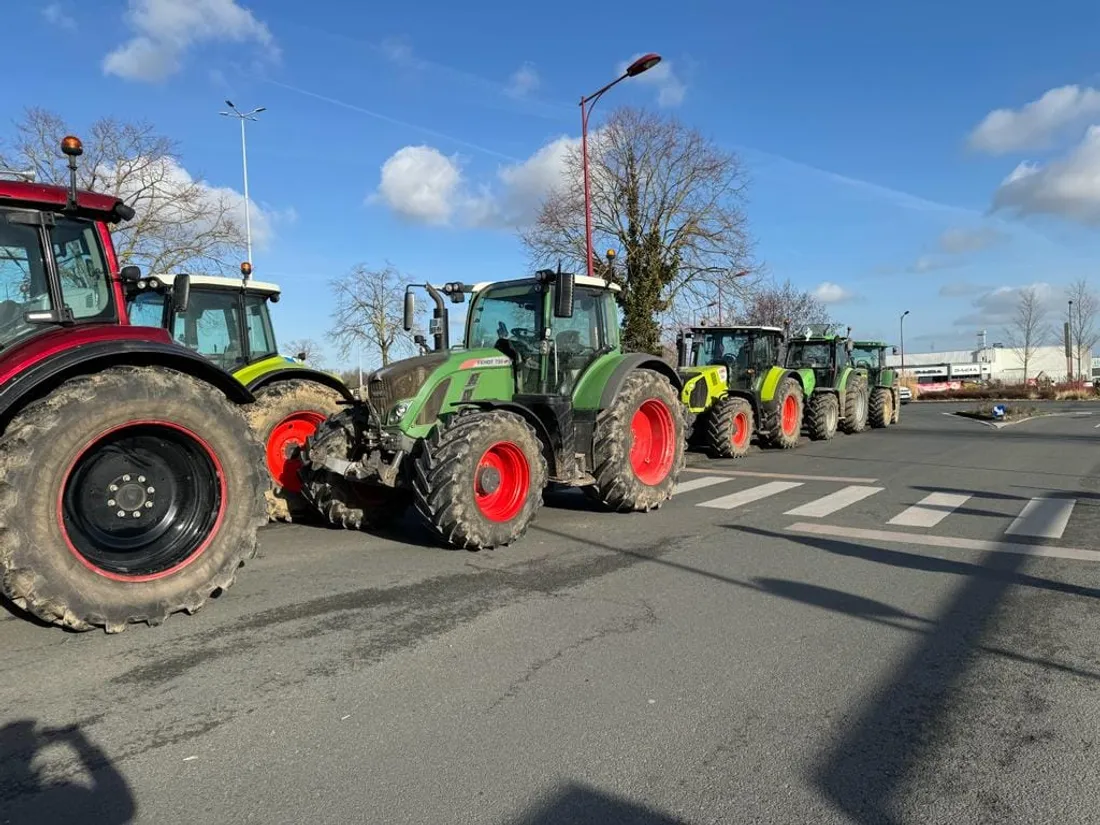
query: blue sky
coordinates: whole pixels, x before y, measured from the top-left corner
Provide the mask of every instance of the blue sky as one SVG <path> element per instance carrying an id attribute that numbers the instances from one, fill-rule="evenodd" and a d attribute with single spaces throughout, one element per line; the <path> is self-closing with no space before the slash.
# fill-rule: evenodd
<path id="1" fill-rule="evenodd" d="M 983 326 L 998 341 L 1019 286 L 1038 284 L 1056 312 L 1065 304 L 1059 289 L 1072 278 L 1092 275 L 1100 244 L 1100 129 L 1100 90 L 1094 39 L 1100 6 L 1084 2 L 1048 2 L 1040 14 L 1018 2 L 894 4 L 851 0 L 839 6 L 782 0 L 766 4 L 634 2 L 620 17 L 593 16 L 591 4 L 565 0 L 550 7 L 497 2 L 377 4 L 332 0 L 305 3 L 286 0 L 30 0 L 6 10 L 8 65 L 30 67 L 0 91 L 9 120 L 28 104 L 54 109 L 79 128 L 100 115 L 147 118 L 180 142 L 186 169 L 214 186 L 240 188 L 239 140 L 233 123 L 217 115 L 226 96 L 242 107 L 268 107 L 249 133 L 250 192 L 267 216 L 265 239 L 254 251 L 256 277 L 280 281 L 285 298 L 275 309 L 281 339 L 325 337 L 331 308 L 324 298 L 326 281 L 357 263 L 394 265 L 420 280 L 480 280 L 521 276 L 528 263 L 514 231 L 501 220 L 472 220 L 472 207 L 512 216 L 525 214 L 554 170 L 553 142 L 579 135 L 578 97 L 612 78 L 621 62 L 648 50 L 665 56 L 659 70 L 622 84 L 599 103 L 593 122 L 617 104 L 647 105 L 670 112 L 742 155 L 752 178 L 748 216 L 767 270 L 830 299 L 833 315 L 861 334 L 896 341 L 898 315 L 906 308 L 906 349 L 969 345 Z"/>

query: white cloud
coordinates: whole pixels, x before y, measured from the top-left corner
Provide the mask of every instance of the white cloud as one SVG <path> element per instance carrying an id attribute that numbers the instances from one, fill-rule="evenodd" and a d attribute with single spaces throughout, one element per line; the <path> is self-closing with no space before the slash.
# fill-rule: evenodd
<path id="1" fill-rule="evenodd" d="M 129 80 L 160 81 L 180 70 L 184 56 L 190 48 L 201 43 L 221 41 L 241 43 L 252 41 L 262 46 L 268 56 L 275 57 L 278 53 L 272 36 L 267 26 L 234 0 L 130 0 L 126 20 L 135 33 L 134 37 L 108 54 L 103 60 L 103 71 Z"/>
<path id="2" fill-rule="evenodd" d="M 644 84 L 652 86 L 657 90 L 657 102 L 660 107 L 676 107 L 683 102 L 686 92 L 686 86 L 675 72 L 672 62 L 663 58 L 657 65 L 645 72 L 629 80 L 631 84 Z M 629 65 L 643 55 L 639 53 L 618 65 L 617 70 L 618 75 L 624 73 Z"/>
<path id="3" fill-rule="evenodd" d="M 539 86 L 541 81 L 538 73 L 533 64 L 527 61 L 512 74 L 505 89 L 506 94 L 513 97 L 523 97 L 536 90 Z"/>
<path id="4" fill-rule="evenodd" d="M 60 28 L 70 30 L 75 30 L 77 26 L 75 19 L 64 10 L 61 3 L 57 2 L 51 2 L 42 8 L 41 12 L 45 20 L 51 24 Z"/>
<path id="5" fill-rule="evenodd" d="M 1020 292 L 1030 286 L 1034 288 L 1041 305 L 1049 307 L 1056 296 L 1054 288 L 1049 283 L 1040 282 L 1029 285 L 1015 286 L 1002 286 L 986 292 L 975 298 L 972 304 L 974 311 L 955 320 L 955 326 L 972 326 L 984 328 L 1000 328 L 1011 324 L 1019 301 Z"/>
<path id="6" fill-rule="evenodd" d="M 1089 225 L 1100 225 L 1100 126 L 1091 126 L 1082 141 L 1067 156 L 1044 165 L 1023 161 L 1003 180 L 993 197 L 993 210 L 1011 211 L 1020 216 L 1036 214 L 1050 214 Z"/>
<path id="7" fill-rule="evenodd" d="M 969 136 L 971 147 L 993 154 L 1001 154 L 1020 150 L 1045 148 L 1062 131 L 1100 112 L 1100 91 L 1089 87 L 1082 88 L 1076 85 L 1068 85 L 1049 90 L 1036 100 L 1029 102 L 1018 110 L 1001 108 L 990 112 Z"/>
<path id="8" fill-rule="evenodd" d="M 433 224 L 448 224 L 463 197 L 463 177 L 457 159 L 445 156 L 435 148 L 422 145 L 404 147 L 393 154 L 381 167 L 381 178 L 377 195 L 392 211 L 409 220 Z"/>
<path id="9" fill-rule="evenodd" d="M 853 292 L 833 282 L 825 281 L 820 284 L 812 291 L 812 295 L 823 303 L 828 304 L 833 304 L 846 302 L 854 300 L 856 296 Z"/>
<path id="10" fill-rule="evenodd" d="M 989 227 L 969 228 L 952 228 L 945 231 L 939 238 L 939 247 L 942 252 L 953 255 L 979 251 L 995 244 L 1004 238 L 1004 233 Z"/>

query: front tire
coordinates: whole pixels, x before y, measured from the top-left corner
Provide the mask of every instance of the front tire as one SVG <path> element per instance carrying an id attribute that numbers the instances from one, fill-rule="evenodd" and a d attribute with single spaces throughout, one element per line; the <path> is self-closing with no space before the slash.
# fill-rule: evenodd
<path id="1" fill-rule="evenodd" d="M 736 458 L 744 456 L 748 452 L 754 427 L 754 418 L 752 406 L 743 397 L 727 396 L 718 400 L 707 414 L 705 434 L 707 448 L 713 456 L 720 458 Z"/>
<path id="2" fill-rule="evenodd" d="M 290 521 L 305 519 L 315 511 L 302 495 L 300 450 L 326 419 L 342 410 L 342 395 L 334 389 L 311 380 L 286 379 L 261 388 L 255 393 L 257 401 L 247 408 L 249 422 L 261 443 L 266 445 L 265 465 L 269 481 L 265 496 L 269 521 Z"/>
<path id="3" fill-rule="evenodd" d="M 839 426 L 842 432 L 849 434 L 860 433 L 866 429 L 868 421 L 869 395 L 867 383 L 861 375 L 852 374 L 846 387 L 845 394 L 845 415 Z"/>
<path id="4" fill-rule="evenodd" d="M 256 553 L 258 527 L 264 523 L 262 455 L 240 410 L 210 384 L 166 368 L 117 367 L 71 379 L 17 414 L 0 440 L 0 566 L 4 596 L 43 621 L 82 631 L 102 626 L 107 632 L 123 631 L 129 622 L 159 623 L 174 612 L 196 612 L 214 592 L 230 587 L 239 567 Z"/>
<path id="5" fill-rule="evenodd" d="M 520 416 L 510 412 L 496 410 L 461 414 L 436 427 L 422 445 L 413 468 L 413 498 L 417 510 L 434 533 L 447 545 L 468 549 L 488 549 L 511 544 L 524 534 L 541 506 L 548 473 L 542 445 L 534 429 Z"/>
<path id="6" fill-rule="evenodd" d="M 871 397 L 869 411 L 869 422 L 872 428 L 886 428 L 893 422 L 894 412 L 893 395 L 889 388 L 878 387 L 873 390 Z"/>
<path id="7" fill-rule="evenodd" d="M 831 393 L 820 392 L 812 394 L 809 406 L 808 429 L 811 440 L 819 441 L 832 439 L 836 435 L 839 413 L 838 397 Z"/>
<path id="8" fill-rule="evenodd" d="M 684 464 L 685 432 L 683 410 L 676 392 L 668 378 L 652 370 L 639 369 L 629 374 L 611 404 L 597 419 L 593 443 L 595 483 L 587 494 L 611 510 L 619 512 L 648 511 L 657 508 L 671 497 Z"/>
<path id="9" fill-rule="evenodd" d="M 801 385 L 789 375 L 778 384 L 771 411 L 766 414 L 765 437 L 769 445 L 781 449 L 792 449 L 798 444 L 803 423 L 804 409 L 804 397 Z"/>

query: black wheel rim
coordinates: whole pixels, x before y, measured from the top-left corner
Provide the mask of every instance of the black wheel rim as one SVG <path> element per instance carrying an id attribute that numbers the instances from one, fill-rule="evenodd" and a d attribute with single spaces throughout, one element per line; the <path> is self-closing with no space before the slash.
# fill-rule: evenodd
<path id="1" fill-rule="evenodd" d="M 74 550 L 89 563 L 107 574 L 125 577 L 161 575 L 190 559 L 209 537 L 221 514 L 222 494 L 218 468 L 209 448 L 193 435 L 169 425 L 140 424 L 113 431 L 87 447 L 71 468 L 62 491 L 61 524 Z"/>

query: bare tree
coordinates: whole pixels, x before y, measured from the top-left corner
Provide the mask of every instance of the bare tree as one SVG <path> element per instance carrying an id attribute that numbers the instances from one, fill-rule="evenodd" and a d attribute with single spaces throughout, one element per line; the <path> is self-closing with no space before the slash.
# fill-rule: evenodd
<path id="1" fill-rule="evenodd" d="M 215 188 L 191 176 L 182 166 L 177 144 L 146 122 L 131 122 L 104 117 L 92 123 L 82 137 L 85 152 L 79 163 L 78 186 L 118 197 L 136 210 L 135 218 L 112 229 L 120 265 L 137 264 L 148 272 L 165 273 L 183 271 L 211 273 L 237 269 L 245 253 L 244 200 L 233 190 Z M 60 154 L 59 143 L 66 134 L 76 134 L 60 116 L 41 108 L 28 108 L 15 124 L 11 137 L 0 145 L 0 167 L 33 172 L 38 183 L 68 184 L 67 159 Z"/>
<path id="2" fill-rule="evenodd" d="M 287 342 L 286 347 L 295 357 L 299 357 L 308 365 L 317 368 L 321 368 L 324 360 L 324 353 L 322 345 L 314 339 L 308 338 L 297 339 Z"/>
<path id="3" fill-rule="evenodd" d="M 675 119 L 632 108 L 619 108 L 589 140 L 594 241 L 597 247 L 616 246 L 620 252 L 611 277 L 624 287 L 619 299 L 624 312 L 623 341 L 629 349 L 660 352 L 659 317 L 680 301 L 705 305 L 721 291 L 731 306 L 749 290 L 749 282 L 736 276 L 753 269 L 747 223 L 742 207 L 747 180 L 739 159 Z M 554 266 L 559 260 L 583 272 L 586 260 L 581 154 L 577 147 L 566 153 L 564 183 L 550 192 L 532 225 L 521 235 L 537 266 Z"/>
<path id="4" fill-rule="evenodd" d="M 830 323 L 831 319 L 826 305 L 812 293 L 799 289 L 788 279 L 781 284 L 760 285 L 749 295 L 739 316 L 740 322 L 745 324 L 779 326 L 789 321 L 792 331 L 796 332 L 808 324 L 821 324 Z"/>
<path id="5" fill-rule="evenodd" d="M 1028 381 L 1030 364 L 1037 348 L 1043 346 L 1051 333 L 1046 321 L 1047 309 L 1033 285 L 1020 290 L 1011 327 L 1004 331 L 1010 347 L 1019 359 L 1023 368 L 1024 383 Z"/>
<path id="6" fill-rule="evenodd" d="M 330 335 L 344 357 L 362 348 L 372 356 L 377 356 L 383 367 L 390 363 L 395 354 L 411 343 L 411 335 L 403 330 L 403 295 L 407 279 L 388 263 L 381 269 L 371 269 L 363 264 L 356 265 L 343 277 L 335 279 L 330 283 L 335 299 Z"/>
<path id="7" fill-rule="evenodd" d="M 1084 380 L 1083 369 L 1083 361 L 1087 363 L 1089 377 L 1091 380 L 1091 357 L 1095 346 L 1100 339 L 1100 333 L 1096 328 L 1097 314 L 1100 309 L 1096 295 L 1092 290 L 1086 279 L 1080 278 L 1070 284 L 1066 291 L 1069 301 L 1066 320 L 1069 322 L 1071 347 L 1076 354 L 1076 380 Z"/>

